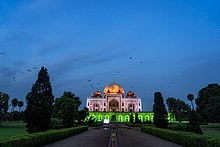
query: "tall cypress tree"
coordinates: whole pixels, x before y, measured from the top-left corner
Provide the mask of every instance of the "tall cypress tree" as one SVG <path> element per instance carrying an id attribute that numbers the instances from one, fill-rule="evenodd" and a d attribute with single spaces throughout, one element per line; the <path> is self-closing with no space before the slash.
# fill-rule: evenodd
<path id="1" fill-rule="evenodd" d="M 49 130 L 51 125 L 50 124 L 52 112 L 52 105 L 54 101 L 54 97 L 52 93 L 52 89 L 48 72 L 46 68 L 42 67 L 38 74 L 38 78 L 35 83 L 32 87 L 31 92 L 28 93 L 26 97 L 26 99 L 27 105 L 25 114 L 27 125 L 26 124 L 27 130 L 27 132 L 31 133 L 36 132 Z"/>
<path id="2" fill-rule="evenodd" d="M 162 128 L 166 128 L 168 124 L 168 114 L 166 110 L 163 98 L 161 93 L 160 92 L 156 92 L 155 94 L 154 92 L 154 103 L 153 107 L 154 117 L 153 122 L 154 120 L 153 124 L 154 122 L 155 127 Z"/>

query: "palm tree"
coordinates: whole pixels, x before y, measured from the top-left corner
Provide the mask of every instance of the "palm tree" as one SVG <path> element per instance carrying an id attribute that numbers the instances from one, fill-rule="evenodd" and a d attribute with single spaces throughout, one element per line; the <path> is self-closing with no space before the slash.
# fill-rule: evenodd
<path id="1" fill-rule="evenodd" d="M 13 98 L 11 101 L 12 107 L 13 112 L 15 108 L 18 104 L 18 99 L 17 98 Z"/>
<path id="2" fill-rule="evenodd" d="M 23 101 L 18 101 L 19 113 L 21 109 L 21 106 L 22 108 L 24 104 Z"/>
<path id="3" fill-rule="evenodd" d="M 194 99 L 194 95 L 193 94 L 189 94 L 188 93 L 187 98 L 190 102 L 191 100 L 192 110 L 194 110 L 193 102 L 192 102 Z"/>

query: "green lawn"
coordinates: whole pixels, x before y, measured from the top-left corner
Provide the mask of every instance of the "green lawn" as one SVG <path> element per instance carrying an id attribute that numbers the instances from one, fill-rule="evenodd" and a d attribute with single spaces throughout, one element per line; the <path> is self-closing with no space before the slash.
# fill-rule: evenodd
<path id="1" fill-rule="evenodd" d="M 0 139 L 3 138 L 8 138 L 9 137 L 22 135 L 27 134 L 27 133 L 25 128 L 0 128 Z"/>
<path id="2" fill-rule="evenodd" d="M 6 138 L 14 136 L 22 135 L 27 134 L 25 126 L 26 124 L 21 121 L 10 121 L 6 122 L 1 122 L 0 133 L 0 139 L 2 138 Z"/>
<path id="3" fill-rule="evenodd" d="M 213 137 L 219 139 L 220 139 L 220 130 L 217 128 L 203 128 L 202 131 L 203 129 L 203 134 L 207 136 Z"/>
<path id="4" fill-rule="evenodd" d="M 216 124 L 202 125 L 199 126 L 202 128 L 203 132 L 204 135 L 216 138 L 216 139 L 220 140 L 220 124 L 218 123 Z"/>

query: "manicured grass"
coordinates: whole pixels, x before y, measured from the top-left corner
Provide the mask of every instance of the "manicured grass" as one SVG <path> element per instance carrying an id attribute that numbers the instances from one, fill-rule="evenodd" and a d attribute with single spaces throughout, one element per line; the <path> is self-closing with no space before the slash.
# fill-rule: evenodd
<path id="1" fill-rule="evenodd" d="M 207 136 L 213 137 L 217 139 L 220 139 L 220 130 L 217 128 L 203 128 L 202 131 L 203 129 L 203 134 Z"/>
<path id="2" fill-rule="evenodd" d="M 23 123 L 23 121 L 3 121 L 5 122 L 1 122 L 1 127 L 5 127 L 16 128 L 21 128 L 21 127 L 25 128 L 26 123 Z"/>
<path id="3" fill-rule="evenodd" d="M 217 124 L 202 125 L 199 126 L 202 128 L 203 132 L 204 135 L 208 136 L 213 137 L 220 140 L 220 124 L 216 123 Z"/>
<path id="4" fill-rule="evenodd" d="M 26 131 L 25 125 L 27 125 L 21 121 L 4 121 L 6 122 L 1 122 L 0 133 L 0 139 L 3 138 L 8 138 L 10 137 L 23 135 L 28 134 Z"/>
<path id="5" fill-rule="evenodd" d="M 7 128 L 0 128 L 0 139 L 3 138 L 9 138 L 10 137 L 24 135 L 29 133 L 26 132 L 26 128 L 11 128 L 5 127 Z"/>

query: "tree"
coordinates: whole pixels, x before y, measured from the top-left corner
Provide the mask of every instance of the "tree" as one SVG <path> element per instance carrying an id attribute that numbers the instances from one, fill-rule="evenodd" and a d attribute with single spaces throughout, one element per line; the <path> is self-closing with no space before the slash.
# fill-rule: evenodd
<path id="1" fill-rule="evenodd" d="M 84 121 L 87 116 L 89 116 L 89 112 L 87 107 L 83 107 L 85 108 L 83 109 L 82 110 L 78 112 L 78 123 L 80 124 Z"/>
<path id="2" fill-rule="evenodd" d="M 11 101 L 12 109 L 13 112 L 15 108 L 18 104 L 18 99 L 17 98 L 13 98 Z"/>
<path id="3" fill-rule="evenodd" d="M 154 115 L 153 122 L 155 126 L 155 127 L 162 128 L 166 128 L 168 124 L 168 114 L 166 110 L 163 98 L 161 93 L 159 92 L 155 92 L 154 95 L 154 102 L 153 109 Z"/>
<path id="4" fill-rule="evenodd" d="M 24 104 L 23 101 L 18 101 L 19 113 L 21 110 L 21 106 L 22 108 Z"/>
<path id="5" fill-rule="evenodd" d="M 26 109 L 25 114 L 27 125 L 26 124 L 27 130 L 27 132 L 31 133 L 36 132 L 45 131 L 49 129 L 50 129 L 51 125 L 50 126 L 52 112 L 54 97 L 52 93 L 52 89 L 48 72 L 46 68 L 42 67 L 38 74 L 38 78 L 35 83 L 32 87 L 31 92 L 28 93 L 26 97 L 27 106 Z"/>
<path id="6" fill-rule="evenodd" d="M 77 97 L 76 97 L 74 93 L 68 92 L 64 92 L 62 97 L 56 99 L 54 106 L 53 117 L 60 119 L 61 119 L 63 127 L 70 127 L 74 126 L 74 122 L 77 118 L 78 110 L 78 108 L 81 103 L 80 99 Z"/>
<path id="7" fill-rule="evenodd" d="M 204 120 L 211 123 L 215 123 L 220 122 L 220 86 L 217 84 L 209 84 L 207 87 L 203 88 L 198 92 L 198 96 L 196 100 L 197 107 L 196 109 L 199 114 L 204 118 Z"/>
<path id="8" fill-rule="evenodd" d="M 170 112 L 172 116 L 176 116 L 175 117 L 179 122 L 180 124 L 181 122 L 181 117 L 182 117 L 184 113 L 188 115 L 188 113 L 190 110 L 189 104 L 188 106 L 184 101 L 183 101 L 179 99 L 177 99 L 170 97 L 172 98 L 167 98 L 166 101 L 168 107 L 168 111 Z"/>
<path id="9" fill-rule="evenodd" d="M 9 96 L 9 95 L 3 92 L 0 92 L 0 123 L 2 120 L 3 116 L 7 113 L 8 109 L 8 102 L 10 97 Z"/>
<path id="10" fill-rule="evenodd" d="M 130 114 L 130 123 L 133 123 L 134 121 L 133 114 Z"/>
<path id="11" fill-rule="evenodd" d="M 194 95 L 192 94 L 188 94 L 187 97 L 187 99 L 191 102 L 192 110 L 194 110 L 193 102 L 192 102 L 194 99 Z"/>
<path id="12" fill-rule="evenodd" d="M 140 121 L 138 117 L 138 113 L 135 113 L 135 122 L 136 124 L 140 123 Z"/>

